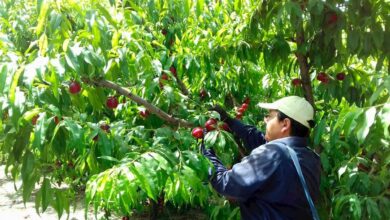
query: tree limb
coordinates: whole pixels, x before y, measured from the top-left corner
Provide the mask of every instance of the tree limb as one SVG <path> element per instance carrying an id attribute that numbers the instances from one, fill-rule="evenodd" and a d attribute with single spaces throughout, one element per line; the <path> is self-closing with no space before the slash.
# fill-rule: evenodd
<path id="1" fill-rule="evenodd" d="M 125 96 L 129 98 L 138 104 L 143 106 L 150 112 L 156 115 L 163 120 L 171 124 L 176 126 L 187 127 L 191 127 L 195 126 L 191 123 L 185 120 L 173 117 L 157 107 L 147 101 L 136 95 L 132 93 L 126 89 L 115 83 L 104 79 L 95 79 L 83 78 L 82 80 L 86 83 L 94 86 L 98 86 L 112 89 L 116 91 L 120 94 Z"/>
<path id="2" fill-rule="evenodd" d="M 299 24 L 299 29 L 296 34 L 296 41 L 298 50 L 295 54 L 297 58 L 299 65 L 301 76 L 302 82 L 302 86 L 304 91 L 304 95 L 306 99 L 313 107 L 315 109 L 314 97 L 313 94 L 309 72 L 308 57 L 298 48 L 302 48 L 305 41 L 304 33 L 302 23 Z"/>
<path id="3" fill-rule="evenodd" d="M 179 86 L 181 91 L 182 91 L 183 94 L 188 96 L 189 94 L 189 92 L 184 83 L 180 80 L 178 76 L 176 75 L 175 77 Z"/>

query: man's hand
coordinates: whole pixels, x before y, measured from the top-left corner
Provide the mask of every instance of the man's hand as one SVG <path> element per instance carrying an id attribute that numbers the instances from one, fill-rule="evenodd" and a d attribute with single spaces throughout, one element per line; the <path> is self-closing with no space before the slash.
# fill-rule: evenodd
<path id="1" fill-rule="evenodd" d="M 218 112 L 220 114 L 221 120 L 222 121 L 226 122 L 224 121 L 231 119 L 230 115 L 219 105 L 216 105 L 212 107 L 209 110 Z"/>

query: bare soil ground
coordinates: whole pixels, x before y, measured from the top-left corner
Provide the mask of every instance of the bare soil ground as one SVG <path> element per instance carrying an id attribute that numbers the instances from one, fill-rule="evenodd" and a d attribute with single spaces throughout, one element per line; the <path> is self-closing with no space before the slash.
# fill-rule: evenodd
<path id="1" fill-rule="evenodd" d="M 20 180 L 15 183 L 11 178 L 5 175 L 5 166 L 0 164 L 0 220 L 10 219 L 11 220 L 58 220 L 58 216 L 55 210 L 49 206 L 45 212 L 38 215 L 35 208 L 35 197 L 33 193 L 29 201 L 27 201 L 24 205 L 21 190 L 16 191 L 15 187 L 18 189 L 22 186 Z M 194 209 L 184 213 L 173 213 L 159 217 L 160 220 L 185 220 L 189 219 L 194 220 L 205 220 L 207 219 L 206 215 L 198 210 Z M 84 199 L 80 197 L 76 205 L 76 209 L 71 205 L 69 217 L 64 211 L 64 213 L 60 220 L 85 220 L 85 213 Z M 136 220 L 147 220 L 150 218 L 144 215 L 133 216 L 129 219 Z M 92 207 L 88 212 L 87 220 L 96 219 Z M 97 219 L 103 219 L 103 213 L 98 213 Z M 108 219 L 121 219 L 121 217 L 113 216 Z"/>
<path id="2" fill-rule="evenodd" d="M 4 170 L 5 166 L 1 164 L 0 169 L 0 219 L 25 220 L 25 219 L 32 220 L 57 220 L 58 216 L 54 209 L 50 206 L 45 212 L 38 215 L 35 209 L 35 198 L 33 194 L 29 201 L 27 201 L 24 205 L 21 190 L 16 191 L 13 180 L 5 175 L 5 171 Z M 71 208 L 69 218 L 68 217 L 65 212 L 61 218 L 62 219 L 77 220 L 81 220 L 85 219 L 84 214 L 84 207 L 82 199 L 77 203 L 75 211 L 71 205 Z M 92 209 L 88 214 L 88 219 L 95 219 Z M 18 189 L 21 185 L 21 181 L 17 181 L 15 184 Z"/>

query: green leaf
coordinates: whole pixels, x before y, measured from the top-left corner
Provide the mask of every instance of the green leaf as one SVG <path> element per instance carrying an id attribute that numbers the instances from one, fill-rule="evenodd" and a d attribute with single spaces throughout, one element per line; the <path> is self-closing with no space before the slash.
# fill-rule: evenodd
<path id="1" fill-rule="evenodd" d="M 17 136 L 19 138 L 16 138 L 15 143 L 13 146 L 12 150 L 12 154 L 15 159 L 16 162 L 20 162 L 20 160 L 23 154 L 25 147 L 26 149 L 29 143 L 30 135 L 32 128 L 31 126 L 24 126 L 18 131 Z"/>
<path id="2" fill-rule="evenodd" d="M 363 111 L 362 109 L 358 109 L 347 113 L 345 117 L 345 122 L 343 128 L 345 136 L 348 137 L 350 133 L 354 128 L 356 124 L 355 120 Z"/>
<path id="3" fill-rule="evenodd" d="M 390 88 L 390 77 L 387 77 L 384 82 L 384 83 L 379 86 L 372 95 L 369 100 L 369 105 L 371 105 L 377 100 L 379 96 L 383 91 L 383 90 L 388 89 Z"/>
<path id="4" fill-rule="evenodd" d="M 347 46 L 351 54 L 355 53 L 358 48 L 360 34 L 356 31 L 351 31 L 348 33 L 347 40 Z"/>
<path id="5" fill-rule="evenodd" d="M 360 143 L 362 143 L 368 134 L 370 129 L 370 128 L 374 122 L 375 121 L 376 109 L 375 107 L 372 107 L 365 111 L 363 117 L 359 122 L 356 128 L 356 134 L 358 139 Z"/>
<path id="6" fill-rule="evenodd" d="M 149 198 L 151 198 L 154 200 L 156 200 L 156 196 L 153 191 L 150 182 L 151 180 L 148 181 L 148 180 L 147 176 L 146 178 L 147 172 L 145 169 L 141 169 L 143 168 L 142 164 L 136 163 L 135 162 L 134 166 L 130 166 L 129 168 L 132 173 L 136 176 L 138 181 L 139 181 L 142 188 L 147 194 Z"/>
<path id="7" fill-rule="evenodd" d="M 34 130 L 34 137 L 32 145 L 33 149 L 39 149 L 41 152 L 43 149 L 43 144 L 45 141 L 46 132 L 49 121 L 46 120 L 46 113 L 45 113 L 40 114 L 40 115 Z"/>
<path id="8" fill-rule="evenodd" d="M 21 66 L 16 72 L 14 76 L 13 77 L 12 82 L 10 87 L 9 96 L 9 100 L 11 104 L 14 104 L 15 102 L 15 96 L 16 90 L 19 80 L 20 77 L 23 72 L 24 68 L 24 66 Z"/>
<path id="9" fill-rule="evenodd" d="M 46 212 L 45 211 L 50 203 L 52 194 L 51 192 L 50 181 L 48 178 L 44 178 L 41 189 L 42 199 L 42 212 Z"/>
<path id="10" fill-rule="evenodd" d="M 113 162 L 118 163 L 119 163 L 119 160 L 113 157 L 109 156 L 101 156 L 97 158 L 100 159 Z"/>
<path id="11" fill-rule="evenodd" d="M 37 192 L 35 196 L 35 208 L 37 213 L 40 214 L 40 209 L 39 209 L 42 202 L 42 194 L 41 190 Z"/>
<path id="12" fill-rule="evenodd" d="M 75 72 L 80 73 L 80 65 L 78 59 L 79 55 L 81 54 L 82 48 L 77 44 L 76 44 L 73 46 L 68 47 L 66 51 L 65 58 L 66 62 L 70 68 L 72 68 Z"/>
<path id="13" fill-rule="evenodd" d="M 58 218 L 60 219 L 63 213 L 65 204 L 66 204 L 67 199 L 64 194 L 61 190 L 57 189 L 54 194 L 55 195 L 53 204 L 52 202 L 53 207 L 56 211 L 58 214 Z"/>
<path id="14" fill-rule="evenodd" d="M 366 198 L 366 206 L 368 214 L 368 219 L 376 219 L 380 220 L 381 219 L 381 215 L 379 210 L 378 207 L 377 203 L 370 198 Z"/>
<path id="15" fill-rule="evenodd" d="M 322 165 L 324 170 L 326 171 L 324 172 L 328 172 L 330 167 L 330 163 L 328 157 L 328 156 L 325 152 L 321 152 L 320 156 L 321 162 Z"/>
<path id="16" fill-rule="evenodd" d="M 218 140 L 218 141 L 217 145 L 220 150 L 224 149 L 226 144 L 226 141 L 224 133 L 220 133 Z"/>
<path id="17" fill-rule="evenodd" d="M 8 71 L 7 65 L 3 64 L 4 65 L 0 65 L 0 94 L 3 94 L 5 86 L 6 86 L 6 82 Z"/>
<path id="18" fill-rule="evenodd" d="M 111 13 L 104 7 L 99 4 L 96 4 L 97 8 L 98 8 L 100 13 L 105 17 L 103 18 L 106 18 L 109 23 L 116 28 L 117 28 L 117 23 L 113 18 L 111 15 Z"/>
<path id="19" fill-rule="evenodd" d="M 196 14 L 198 18 L 200 15 L 201 15 L 204 8 L 204 0 L 198 0 L 196 3 Z"/>
<path id="20" fill-rule="evenodd" d="M 42 32 L 46 22 L 47 14 L 47 13 L 49 9 L 49 5 L 50 3 L 46 1 L 44 1 L 39 8 L 40 8 L 39 16 L 38 17 L 38 21 L 36 29 L 36 32 L 37 36 L 41 35 Z"/>
<path id="21" fill-rule="evenodd" d="M 322 118 L 320 122 L 316 128 L 314 134 L 315 132 L 314 137 L 314 146 L 318 146 L 320 142 L 322 136 L 323 136 L 326 126 L 326 122 L 325 118 Z"/>
<path id="22" fill-rule="evenodd" d="M 27 182 L 27 179 L 28 181 L 30 175 L 32 175 L 32 172 L 34 168 L 34 163 L 35 161 L 34 156 L 30 151 L 26 151 L 23 158 L 23 162 L 21 172 L 23 182 Z"/>
<path id="23" fill-rule="evenodd" d="M 215 144 L 219 133 L 218 132 L 218 131 L 213 130 L 215 131 L 208 132 L 205 137 L 204 139 L 206 147 L 213 147 Z"/>
<path id="24" fill-rule="evenodd" d="M 158 60 L 153 60 L 152 62 L 152 66 L 154 70 L 155 74 L 160 75 L 162 71 L 162 65 L 160 61 Z"/>
<path id="25" fill-rule="evenodd" d="M 36 179 L 39 177 L 33 172 L 34 170 L 34 165 L 35 161 L 34 156 L 30 151 L 26 151 L 25 155 L 24 155 L 22 167 L 21 172 L 23 184 L 22 186 L 23 190 L 23 201 L 26 202 L 30 197 L 35 185 Z"/>

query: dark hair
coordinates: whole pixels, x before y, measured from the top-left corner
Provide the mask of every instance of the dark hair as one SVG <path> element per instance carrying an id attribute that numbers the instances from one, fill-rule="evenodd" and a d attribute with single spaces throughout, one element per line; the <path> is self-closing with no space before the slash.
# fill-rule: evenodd
<path id="1" fill-rule="evenodd" d="M 305 137 L 309 137 L 310 133 L 310 130 L 305 126 L 293 119 L 289 117 L 283 113 L 279 111 L 276 112 L 278 112 L 277 115 L 278 120 L 281 121 L 287 118 L 291 121 L 291 128 L 290 135 L 292 136 Z M 310 127 L 314 127 L 314 121 L 310 120 L 309 123 Z"/>

